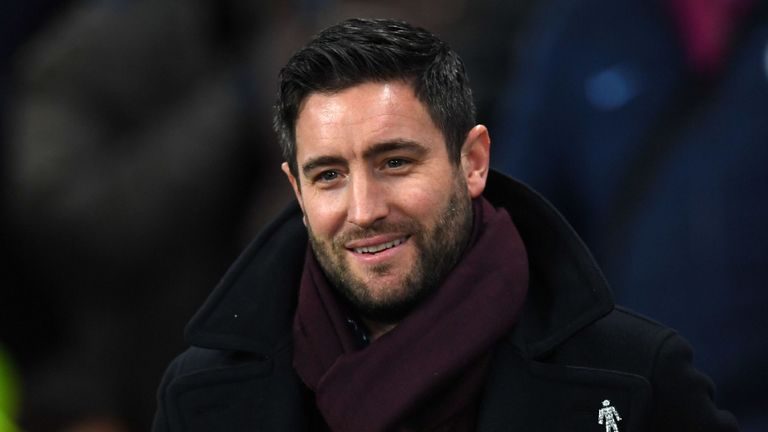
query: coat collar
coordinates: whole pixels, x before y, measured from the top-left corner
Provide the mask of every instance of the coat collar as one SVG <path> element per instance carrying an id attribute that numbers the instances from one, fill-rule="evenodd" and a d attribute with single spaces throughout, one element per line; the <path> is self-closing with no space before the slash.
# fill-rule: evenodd
<path id="1" fill-rule="evenodd" d="M 547 200 L 527 186 L 500 173 L 491 171 L 484 196 L 497 207 L 504 207 L 510 214 L 525 244 L 529 262 L 529 287 L 526 301 L 517 327 L 513 335 L 514 341 L 530 358 L 544 355 L 582 328 L 609 313 L 614 307 L 613 297 L 606 281 L 596 262 L 584 243 L 562 216 Z"/>
<path id="2" fill-rule="evenodd" d="M 530 288 L 513 340 L 523 353 L 532 357 L 543 355 L 583 327 L 606 314 L 613 308 L 613 300 L 604 278 L 587 248 L 559 213 L 546 200 L 523 184 L 492 170 L 484 195 L 494 206 L 507 208 L 526 245 L 530 269 Z M 188 343 L 198 347 L 253 352 L 268 356 L 290 344 L 292 322 L 307 240 L 299 206 L 294 202 L 278 216 L 251 244 L 236 261 L 188 325 L 185 334 Z"/>

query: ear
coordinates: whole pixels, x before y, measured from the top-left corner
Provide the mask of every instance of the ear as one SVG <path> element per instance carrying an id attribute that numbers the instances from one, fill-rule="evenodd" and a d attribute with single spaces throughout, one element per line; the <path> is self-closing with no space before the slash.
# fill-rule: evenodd
<path id="1" fill-rule="evenodd" d="M 304 208 L 303 201 L 300 188 L 298 183 L 299 181 L 291 172 L 289 166 L 287 162 L 283 162 L 281 165 L 281 169 L 285 174 L 292 188 L 296 198 L 299 204 L 303 214 L 303 222 L 306 227 L 306 213 L 304 212 Z"/>
<path id="2" fill-rule="evenodd" d="M 470 130 L 462 147 L 461 154 L 461 165 L 468 189 L 471 198 L 476 198 L 480 196 L 485 188 L 489 168 L 490 158 L 490 139 L 488 131 L 486 127 L 482 125 L 477 125 Z"/>

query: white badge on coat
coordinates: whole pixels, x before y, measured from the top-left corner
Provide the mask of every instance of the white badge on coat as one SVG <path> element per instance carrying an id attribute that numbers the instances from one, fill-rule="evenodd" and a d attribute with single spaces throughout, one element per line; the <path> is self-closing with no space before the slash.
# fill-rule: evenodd
<path id="1" fill-rule="evenodd" d="M 622 420 L 619 414 L 615 408 L 610 405 L 610 401 L 606 399 L 602 402 L 603 408 L 599 409 L 598 414 L 598 423 L 602 425 L 605 424 L 605 432 L 619 432 L 617 422 Z"/>

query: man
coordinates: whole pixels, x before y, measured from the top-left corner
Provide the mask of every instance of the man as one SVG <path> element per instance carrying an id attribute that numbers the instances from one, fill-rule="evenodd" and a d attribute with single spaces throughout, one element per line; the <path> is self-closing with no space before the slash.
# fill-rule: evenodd
<path id="1" fill-rule="evenodd" d="M 460 58 L 442 42 L 424 30 L 399 22 L 383 20 L 349 20 L 325 30 L 289 60 L 282 72 L 275 124 L 285 154 L 283 168 L 299 203 L 284 211 L 245 251 L 186 329 L 191 348 L 171 364 L 161 385 L 154 431 L 252 430 L 413 431 L 600 430 L 595 419 L 607 398 L 622 416 L 621 431 L 736 430 L 734 419 L 714 407 L 710 382 L 692 368 L 690 348 L 673 331 L 614 306 L 606 284 L 585 246 L 554 209 L 528 188 L 489 169 L 490 138 L 486 127 L 475 124 L 471 94 Z"/>

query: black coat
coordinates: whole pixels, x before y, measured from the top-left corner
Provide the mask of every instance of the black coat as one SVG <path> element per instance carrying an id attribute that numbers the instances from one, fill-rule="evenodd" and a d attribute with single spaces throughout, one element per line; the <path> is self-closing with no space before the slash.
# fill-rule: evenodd
<path id="1" fill-rule="evenodd" d="M 598 422 L 598 412 L 606 398 L 621 416 L 619 431 L 736 431 L 734 417 L 714 407 L 711 382 L 693 368 L 691 348 L 672 330 L 614 305 L 608 286 L 586 247 L 554 208 L 530 189 L 500 174 L 491 173 L 484 197 L 509 211 L 527 247 L 530 269 L 530 288 L 518 326 L 497 347 L 480 408 L 478 431 L 606 431 Z M 289 431 L 318 430 L 317 414 L 311 395 L 292 369 L 292 322 L 307 239 L 299 208 L 295 204 L 282 213 L 239 258 L 187 328 L 186 339 L 193 346 L 174 360 L 160 385 L 154 431 Z"/>

